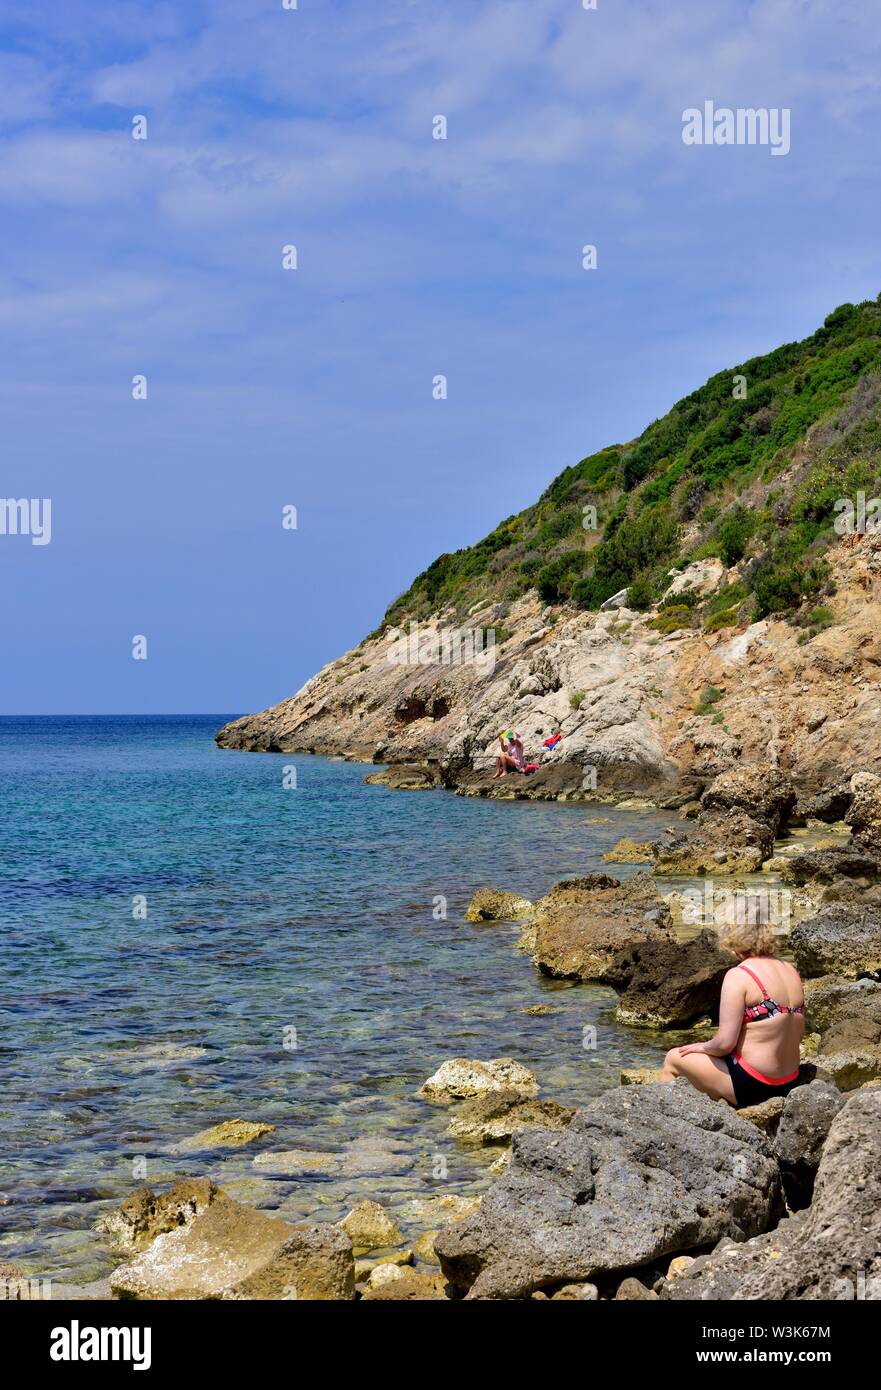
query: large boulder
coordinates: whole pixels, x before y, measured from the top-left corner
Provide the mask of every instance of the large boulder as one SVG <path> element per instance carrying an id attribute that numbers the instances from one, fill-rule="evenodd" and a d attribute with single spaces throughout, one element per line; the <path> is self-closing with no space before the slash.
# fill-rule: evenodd
<path id="1" fill-rule="evenodd" d="M 794 926 L 790 936 L 791 947 L 799 970 L 806 976 L 837 974 L 853 980 L 862 974 L 874 974 L 881 971 L 881 908 L 854 903 L 831 903 L 822 907 L 818 913 Z"/>
<path id="2" fill-rule="evenodd" d="M 853 795 L 848 784 L 839 784 L 817 793 L 800 796 L 796 804 L 791 820 L 803 824 L 809 820 L 815 820 L 830 824 L 842 821 L 851 805 Z"/>
<path id="3" fill-rule="evenodd" d="M 718 775 L 702 795 L 702 811 L 715 814 L 734 811 L 744 813 L 753 820 L 767 824 L 776 836 L 796 803 L 796 794 L 790 778 L 778 768 L 768 765 L 753 765 L 737 766 Z"/>
<path id="4" fill-rule="evenodd" d="M 881 777 L 869 772 L 859 772 L 852 777 L 850 785 L 852 796 L 851 804 L 844 818 L 846 823 L 850 826 L 853 834 L 863 845 L 881 855 Z"/>
<path id="5" fill-rule="evenodd" d="M 470 1298 L 526 1298 L 539 1289 L 592 1281 L 597 1275 L 644 1266 L 666 1255 L 706 1245 L 726 1234 L 741 1240 L 767 1228 L 783 1210 L 779 1174 L 767 1137 L 728 1108 L 709 1099 L 683 1082 L 617 1088 L 576 1114 L 567 1130 L 527 1129 L 514 1136 L 512 1162 L 473 1215 L 441 1232 L 434 1245 L 450 1285 Z"/>
<path id="6" fill-rule="evenodd" d="M 673 940 L 649 941 L 632 947 L 620 955 L 607 973 L 607 981 L 622 993 L 615 1013 L 619 1021 L 633 1026 L 664 1027 L 684 1027 L 703 1015 L 717 1013 L 721 986 L 725 975 L 736 963 L 734 957 L 722 950 L 713 931 L 706 929 L 686 942 Z"/>
<path id="7" fill-rule="evenodd" d="M 219 1192 L 210 1206 L 185 1225 L 157 1236 L 148 1249 L 111 1274 L 110 1287 L 118 1298 L 149 1300 L 239 1300 L 337 1300 L 354 1298 L 354 1265 L 351 1241 L 344 1231 L 333 1225 L 292 1225 L 276 1217 L 246 1207 Z"/>
<path id="8" fill-rule="evenodd" d="M 510 1058 L 502 1058 L 483 1061 L 459 1057 L 447 1061 L 423 1084 L 418 1093 L 419 1098 L 438 1104 L 447 1104 L 493 1093 L 505 1092 L 523 1098 L 536 1097 L 539 1087 L 534 1074 L 526 1067 Z"/>
<path id="9" fill-rule="evenodd" d="M 528 899 L 509 891 L 490 888 L 478 889 L 472 898 L 466 913 L 466 920 L 470 922 L 513 922 L 528 916 L 532 910 L 532 904 Z"/>
<path id="10" fill-rule="evenodd" d="M 725 1242 L 707 1258 L 698 1260 L 681 1277 L 664 1285 L 661 1299 L 757 1301 L 881 1299 L 881 1088 L 868 1088 L 851 1096 L 833 1121 L 822 1152 L 811 1206 L 779 1224 L 777 1229 L 741 1244 Z"/>
<path id="11" fill-rule="evenodd" d="M 622 882 L 606 874 L 592 874 L 580 879 L 562 881 L 537 906 L 534 943 L 534 962 L 544 974 L 558 978 L 605 981 L 609 970 L 622 951 L 651 941 L 671 939 L 669 908 L 658 895 L 652 876 L 647 873 L 639 873 Z"/>
<path id="12" fill-rule="evenodd" d="M 832 1123 L 846 1099 L 835 1085 L 816 1079 L 810 1084 L 797 1087 L 786 1097 L 774 1141 L 774 1151 L 780 1165 L 787 1204 L 792 1211 L 809 1205 L 813 1192 L 815 1177 L 824 1144 Z"/>
<path id="13" fill-rule="evenodd" d="M 835 847 L 802 849 L 794 854 L 779 857 L 781 876 L 785 882 L 801 885 L 810 882 L 830 884 L 841 878 L 849 878 L 873 881 L 881 875 L 881 857 L 854 841 Z"/>
<path id="14" fill-rule="evenodd" d="M 693 835 L 671 834 L 667 839 L 654 844 L 656 873 L 662 874 L 719 876 L 755 872 L 773 852 L 774 830 L 768 822 L 758 820 L 736 808 L 728 811 L 717 809 L 700 812 Z"/>

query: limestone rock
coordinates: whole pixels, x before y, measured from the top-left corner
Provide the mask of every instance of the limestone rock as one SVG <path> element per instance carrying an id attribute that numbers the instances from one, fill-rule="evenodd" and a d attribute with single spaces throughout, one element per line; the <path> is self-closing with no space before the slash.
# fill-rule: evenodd
<path id="1" fill-rule="evenodd" d="M 823 906 L 816 915 L 797 924 L 791 932 L 790 943 L 799 970 L 806 976 L 837 974 L 850 979 L 881 971 L 881 908 L 854 904 L 835 903 Z"/>
<path id="2" fill-rule="evenodd" d="M 741 1117 L 754 1124 L 767 1134 L 774 1135 L 777 1131 L 783 1113 L 785 1097 L 773 1096 L 767 1100 L 756 1105 L 739 1108 L 738 1113 Z"/>
<path id="3" fill-rule="evenodd" d="M 621 1071 L 619 1081 L 621 1086 L 648 1084 L 660 1080 L 661 1074 L 660 1069 L 650 1068 L 626 1068 Z"/>
<path id="4" fill-rule="evenodd" d="M 821 1081 L 814 1081 L 809 1085 L 797 1087 L 786 1097 L 780 1122 L 774 1141 L 774 1151 L 780 1165 L 787 1204 L 792 1211 L 809 1205 L 813 1192 L 815 1176 L 825 1141 L 832 1123 L 846 1099 L 834 1085 Z"/>
<path id="5" fill-rule="evenodd" d="M 174 1152 L 181 1153 L 213 1148 L 237 1148 L 245 1146 L 268 1134 L 275 1132 L 275 1126 L 271 1124 L 236 1120 L 223 1122 L 199 1133 L 174 1146 Z"/>
<path id="6" fill-rule="evenodd" d="M 621 839 L 607 852 L 603 856 L 604 861 L 612 863 L 627 863 L 650 864 L 654 863 L 654 857 L 651 842 L 638 842 L 626 837 Z"/>
<path id="7" fill-rule="evenodd" d="M 604 874 L 594 874 L 581 879 L 562 881 L 537 906 L 534 959 L 542 973 L 558 978 L 605 981 L 613 964 L 624 950 L 655 940 L 670 939 L 670 911 L 666 903 L 659 898 L 651 874 L 640 873 L 623 882 Z"/>
<path id="8" fill-rule="evenodd" d="M 663 1286 L 661 1299 L 760 1301 L 797 1300 L 846 1300 L 881 1297 L 881 1087 L 854 1093 L 833 1120 L 821 1157 L 811 1206 L 782 1222 L 775 1230 L 742 1243 L 722 1246 L 680 1278 Z"/>
<path id="9" fill-rule="evenodd" d="M 427 1231 L 420 1234 L 413 1244 L 413 1252 L 416 1257 L 423 1262 L 439 1266 L 439 1259 L 434 1248 L 435 1241 L 440 1232 L 440 1228 Z"/>
<path id="10" fill-rule="evenodd" d="M 841 878 L 853 878 L 873 881 L 881 875 L 881 857 L 855 843 L 833 847 L 804 849 L 792 855 L 780 856 L 780 873 L 785 882 L 801 885 L 809 882 L 832 883 Z"/>
<path id="11" fill-rule="evenodd" d="M 615 1295 L 615 1300 L 648 1300 L 657 1299 L 658 1295 L 654 1291 L 650 1290 L 640 1281 L 633 1277 L 627 1277 L 619 1286 Z"/>
<path id="12" fill-rule="evenodd" d="M 510 1058 L 493 1059 L 484 1061 L 458 1057 L 445 1062 L 437 1070 L 423 1085 L 417 1094 L 423 1100 L 443 1104 L 469 1099 L 492 1092 L 508 1092 L 524 1098 L 532 1098 L 538 1094 L 538 1083 L 533 1073 L 523 1065 Z"/>
<path id="13" fill-rule="evenodd" d="M 484 1145 L 507 1143 L 515 1132 L 532 1125 L 548 1128 L 564 1128 L 570 1121 L 575 1111 L 556 1102 L 527 1099 L 516 1093 L 504 1092 L 492 1092 L 474 1098 L 456 1107 L 449 1126 L 449 1134 L 461 1142 Z"/>
<path id="14" fill-rule="evenodd" d="M 718 810 L 702 811 L 698 817 L 696 829 L 692 835 L 676 834 L 665 841 L 655 842 L 655 872 L 662 874 L 719 876 L 755 872 L 772 853 L 775 833 L 767 822 L 757 820 L 736 808 L 729 811 Z"/>
<path id="15" fill-rule="evenodd" d="M 351 1240 L 353 1248 L 357 1251 L 367 1251 L 392 1247 L 400 1243 L 402 1236 L 396 1224 L 380 1204 L 370 1200 L 362 1200 L 338 1223 Z"/>
<path id="16" fill-rule="evenodd" d="M 644 1265 L 730 1235 L 741 1240 L 767 1228 L 782 1210 L 779 1174 L 767 1137 L 726 1107 L 697 1092 L 684 1081 L 618 1089 L 607 1093 L 577 1114 L 566 1131 L 525 1130 L 514 1136 L 510 1167 L 484 1197 L 478 1213 L 444 1230 L 435 1243 L 442 1267 L 451 1284 L 470 1298 L 526 1298 L 534 1291 L 565 1283 L 594 1282 L 596 1275 Z"/>
<path id="17" fill-rule="evenodd" d="M 881 855 L 881 777 L 870 772 L 862 771 L 855 774 L 851 779 L 850 786 L 852 797 L 851 805 L 844 818 L 847 825 L 851 827 L 853 834 L 863 845 Z"/>
<path id="18" fill-rule="evenodd" d="M 356 1284 L 365 1283 L 374 1269 L 381 1265 L 412 1266 L 414 1258 L 414 1250 L 408 1248 L 396 1250 L 385 1250 L 379 1256 L 372 1258 L 356 1258 L 354 1262 L 354 1271 Z"/>
<path id="19" fill-rule="evenodd" d="M 190 1224 L 195 1217 L 205 1211 L 221 1195 L 214 1183 L 207 1179 L 185 1179 L 177 1182 L 166 1192 L 158 1195 L 146 1187 L 139 1188 L 126 1199 L 119 1208 L 101 1215 L 95 1227 L 116 1247 L 134 1252 L 146 1249 L 157 1236 Z"/>
<path id="20" fill-rule="evenodd" d="M 429 1275 L 414 1271 L 401 1271 L 397 1275 L 365 1290 L 360 1301 L 435 1301 L 445 1299 L 445 1281 L 442 1275 Z"/>
<path id="21" fill-rule="evenodd" d="M 819 1051 L 813 1059 L 818 1071 L 827 1077 L 840 1091 L 849 1092 L 873 1082 L 881 1080 L 881 1048 L 877 1047 L 860 1051 L 854 1050 L 831 1052 Z"/>
<path id="22" fill-rule="evenodd" d="M 881 1001 L 881 982 L 866 978 L 847 980 L 840 976 L 830 975 L 807 980 L 805 986 L 806 1019 L 808 1030 L 823 1033 L 854 1017 L 861 1018 L 866 1013 L 865 1006 L 872 1001 Z M 853 1035 L 849 1035 L 849 1041 L 853 1041 Z"/>
<path id="23" fill-rule="evenodd" d="M 717 776 L 705 791 L 701 799 L 704 811 L 717 813 L 736 811 L 744 813 L 753 820 L 767 824 L 776 836 L 797 801 L 790 777 L 778 768 L 767 764 L 739 765 Z"/>
<path id="24" fill-rule="evenodd" d="M 351 1243 L 344 1231 L 334 1225 L 296 1226 L 218 1195 L 209 1207 L 180 1228 L 157 1236 L 148 1249 L 112 1273 L 110 1283 L 116 1297 L 134 1299 L 257 1299 L 340 1300 L 354 1297 L 354 1267 Z"/>

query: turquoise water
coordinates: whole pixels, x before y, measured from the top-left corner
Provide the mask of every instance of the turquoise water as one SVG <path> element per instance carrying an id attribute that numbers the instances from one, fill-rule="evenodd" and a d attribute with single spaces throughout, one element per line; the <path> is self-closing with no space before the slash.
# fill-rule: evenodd
<path id="1" fill-rule="evenodd" d="M 545 981 L 517 946 L 516 926 L 475 927 L 462 920 L 470 895 L 480 886 L 499 885 L 537 897 L 561 877 L 601 868 L 601 855 L 622 835 L 654 835 L 670 817 L 573 805 L 477 801 L 442 792 L 404 793 L 362 784 L 366 767 L 307 756 L 245 754 L 215 749 L 212 734 L 229 715 L 154 718 L 0 719 L 0 940 L 0 1260 L 15 1260 L 32 1273 L 76 1282 L 101 1276 L 118 1262 L 94 1232 L 95 1219 L 139 1186 L 207 1173 L 238 1198 L 292 1217 L 338 1218 L 353 1201 L 368 1195 L 390 1204 L 409 1234 L 436 1224 L 418 1205 L 427 1197 L 483 1190 L 494 1152 L 463 1149 L 446 1135 L 449 1115 L 414 1098 L 415 1089 L 449 1056 L 513 1056 L 536 1071 L 545 1097 L 576 1104 L 616 1083 L 622 1065 L 655 1065 L 666 1043 L 614 1024 L 610 990 Z M 277 1132 L 246 1150 L 174 1154 L 173 1146 L 212 1124 L 236 1118 L 269 1122 Z M 293 1149 L 324 1152 L 328 1161 L 300 1177 L 252 1163 L 257 1153 Z M 584 1025 L 597 1027 L 596 1050 L 583 1048 Z M 558 1011 L 536 1018 L 523 1010 L 547 1002 Z M 296 767 L 297 788 L 284 788 L 284 768 Z M 353 1143 L 361 1161 L 339 1164 Z M 134 915 L 139 897 L 146 900 L 146 920 Z M 437 919 L 439 897 L 446 898 L 447 920 Z"/>

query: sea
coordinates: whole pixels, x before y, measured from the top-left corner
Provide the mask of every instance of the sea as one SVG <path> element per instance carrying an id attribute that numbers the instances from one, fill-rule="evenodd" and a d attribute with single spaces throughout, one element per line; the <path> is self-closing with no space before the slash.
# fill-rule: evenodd
<path id="1" fill-rule="evenodd" d="M 448 1135 L 449 1111 L 418 1099 L 417 1089 L 446 1059 L 511 1057 L 535 1071 L 544 1098 L 578 1106 L 618 1083 L 622 1067 L 656 1066 L 672 1039 L 617 1024 L 611 989 L 543 978 L 521 946 L 517 924 L 470 925 L 464 915 L 475 889 L 496 885 L 536 899 L 561 878 L 607 868 L 601 856 L 623 835 L 644 839 L 660 834 L 671 815 L 590 805 L 472 799 L 444 791 L 402 792 L 363 783 L 368 766 L 320 757 L 219 750 L 213 735 L 234 713 L 154 717 L 2 718 L 0 731 L 0 1258 L 40 1277 L 78 1285 L 102 1278 L 121 1261 L 99 1229 L 101 1217 L 141 1186 L 161 1187 L 181 1177 L 208 1176 L 235 1198 L 292 1220 L 336 1221 L 362 1197 L 382 1201 L 408 1238 L 437 1225 L 437 1198 L 482 1193 L 499 1150 L 464 1146 Z M 224 1120 L 263 1122 L 275 1129 L 244 1149 L 208 1149 L 193 1137 Z"/>

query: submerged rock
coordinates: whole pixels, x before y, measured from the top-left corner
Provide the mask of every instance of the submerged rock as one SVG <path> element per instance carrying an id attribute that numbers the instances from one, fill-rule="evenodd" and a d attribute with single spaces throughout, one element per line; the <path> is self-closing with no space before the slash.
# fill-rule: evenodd
<path id="1" fill-rule="evenodd" d="M 881 907 L 848 903 L 831 903 L 821 908 L 818 914 L 795 925 L 790 935 L 790 943 L 799 971 L 808 976 L 835 974 L 852 979 L 862 974 L 873 974 L 881 971 Z"/>
<path id="2" fill-rule="evenodd" d="M 532 1098 L 538 1094 L 538 1083 L 533 1073 L 526 1067 L 510 1058 L 502 1058 L 483 1061 L 459 1057 L 447 1061 L 424 1083 L 417 1094 L 420 1098 L 434 1103 L 447 1104 L 484 1095 L 490 1092 L 507 1092 L 523 1098 Z"/>
<path id="3" fill-rule="evenodd" d="M 366 1136 L 348 1143 L 339 1150 L 327 1152 L 314 1150 L 271 1151 L 255 1156 L 253 1166 L 263 1171 L 291 1177 L 318 1173 L 330 1176 L 353 1177 L 403 1173 L 413 1168 L 416 1161 L 412 1146 L 380 1134 Z"/>
<path id="4" fill-rule="evenodd" d="M 646 1265 L 662 1257 L 709 1244 L 727 1234 L 741 1240 L 765 1229 L 782 1211 L 779 1173 L 766 1136 L 726 1107 L 697 1092 L 684 1082 L 614 1089 L 578 1113 L 563 1132 L 529 1129 L 514 1136 L 510 1167 L 484 1197 L 478 1213 L 442 1231 L 435 1245 L 450 1284 L 471 1298 L 523 1298 L 552 1285 L 586 1282 L 603 1273 Z"/>
<path id="5" fill-rule="evenodd" d="M 337 1300 L 354 1298 L 354 1264 L 350 1239 L 339 1227 L 331 1225 L 291 1225 L 281 1219 L 247 1208 L 219 1193 L 209 1207 L 180 1228 L 157 1236 L 147 1250 L 113 1273 L 109 1282 L 116 1297 L 132 1299 L 259 1299 Z"/>
<path id="6" fill-rule="evenodd" d="M 490 888 L 484 888 L 477 891 L 472 898 L 466 913 L 466 920 L 470 922 L 510 922 L 519 920 L 529 915 L 533 909 L 533 904 L 527 899 L 512 892 Z"/>
<path id="7" fill-rule="evenodd" d="M 834 1118 L 822 1152 L 811 1206 L 780 1223 L 777 1229 L 741 1244 L 724 1243 L 680 1278 L 664 1286 L 661 1299 L 757 1301 L 879 1299 L 881 1295 L 881 1088 L 871 1088 L 852 1095 Z"/>
<path id="8" fill-rule="evenodd" d="M 538 904 L 535 928 L 534 961 L 542 972 L 555 978 L 606 981 L 612 965 L 625 949 L 652 941 L 671 939 L 669 906 L 658 896 L 652 875 L 640 873 L 623 882 L 605 874 L 593 874 L 580 879 L 562 881 Z"/>
<path id="9" fill-rule="evenodd" d="M 653 1068 L 626 1068 L 621 1071 L 619 1081 L 621 1086 L 650 1084 L 661 1079 L 661 1070 Z"/>
<path id="10" fill-rule="evenodd" d="M 734 957 L 720 949 L 715 933 L 705 929 L 687 942 L 666 940 L 643 943 L 621 954 L 607 973 L 607 981 L 622 993 L 616 1011 L 616 1018 L 630 1026 L 683 1027 L 708 1013 L 715 1013 L 718 1009 L 720 990 L 725 974 L 735 964 Z"/>
<path id="11" fill-rule="evenodd" d="M 267 1123 L 234 1120 L 223 1122 L 199 1133 L 175 1145 L 172 1152 L 181 1153 L 219 1147 L 232 1148 L 243 1147 L 268 1134 L 275 1132 L 275 1126 Z"/>
<path id="12" fill-rule="evenodd" d="M 432 790 L 439 785 L 440 780 L 436 770 L 426 765 L 398 764 L 366 776 L 363 781 L 368 784 L 383 785 L 396 790 Z"/>

